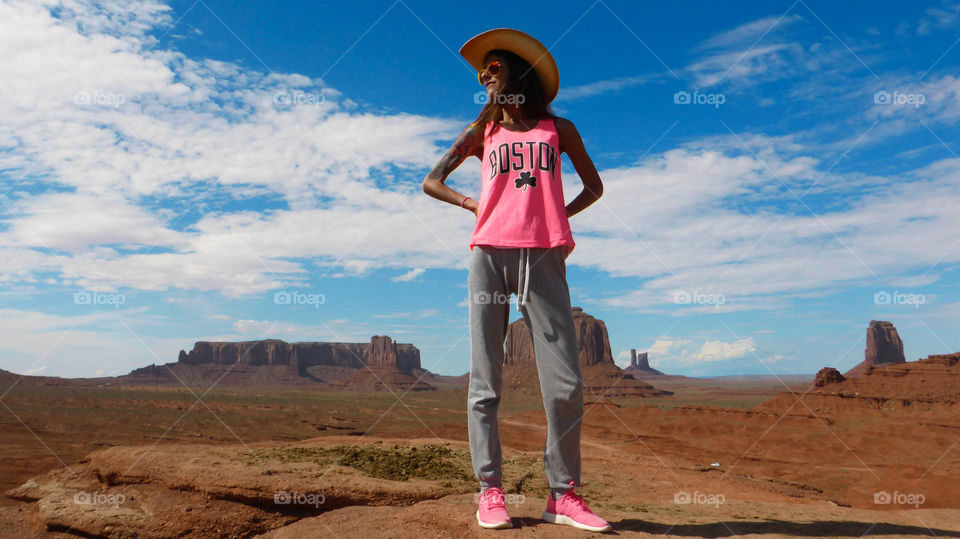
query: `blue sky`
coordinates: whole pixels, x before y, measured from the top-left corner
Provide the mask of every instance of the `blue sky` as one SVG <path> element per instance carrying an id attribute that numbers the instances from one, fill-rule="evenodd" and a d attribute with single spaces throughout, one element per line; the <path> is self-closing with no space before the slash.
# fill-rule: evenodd
<path id="1" fill-rule="evenodd" d="M 559 66 L 562 86 L 553 110 L 575 123 L 605 183 L 604 198 L 570 220 L 578 246 L 567 262 L 573 304 L 606 321 L 614 354 L 623 365 L 631 348 L 649 351 L 652 365 L 666 372 L 693 375 L 811 373 L 826 365 L 847 369 L 862 359 L 865 329 L 871 319 L 891 320 L 901 332 L 908 360 L 959 350 L 960 166 L 957 120 L 960 115 L 960 2 L 736 2 L 635 3 L 610 1 L 447 4 L 430 2 L 204 2 L 0 2 L 0 203 L 0 368 L 22 373 L 68 376 L 116 375 L 147 364 L 170 362 L 197 340 L 365 341 L 384 334 L 421 348 L 423 366 L 441 374 L 463 374 L 468 368 L 466 268 L 473 215 L 421 193 L 421 179 L 478 111 L 476 75 L 455 51 L 472 35 L 500 25 L 525 30 L 549 47 Z M 447 180 L 457 191 L 479 195 L 479 161 L 470 159 Z M 561 163 L 567 202 L 582 188 L 567 157 Z"/>

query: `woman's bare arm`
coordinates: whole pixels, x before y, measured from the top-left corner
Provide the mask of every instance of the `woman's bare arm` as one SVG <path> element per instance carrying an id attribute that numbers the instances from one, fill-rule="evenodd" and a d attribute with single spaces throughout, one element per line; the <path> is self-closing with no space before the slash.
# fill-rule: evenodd
<path id="1" fill-rule="evenodd" d="M 579 133 L 573 123 L 563 118 L 556 118 L 555 122 L 560 141 L 560 151 L 568 155 L 578 175 L 584 184 L 584 188 L 578 196 L 567 205 L 566 212 L 568 217 L 575 215 L 592 204 L 599 199 L 603 192 L 603 187 L 601 179 L 592 160 L 587 153 Z"/>
<path id="2" fill-rule="evenodd" d="M 481 157 L 483 141 L 483 126 L 474 123 L 465 128 L 451 147 L 427 175 L 423 181 L 422 188 L 425 193 L 440 200 L 459 206 L 465 195 L 459 193 L 445 184 L 447 177 L 469 156 Z M 479 203 L 472 198 L 466 201 L 465 207 L 476 214 Z"/>

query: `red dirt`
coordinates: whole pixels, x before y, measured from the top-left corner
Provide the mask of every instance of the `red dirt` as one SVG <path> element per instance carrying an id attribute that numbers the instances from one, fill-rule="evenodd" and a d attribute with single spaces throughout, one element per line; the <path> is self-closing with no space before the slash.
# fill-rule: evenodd
<path id="1" fill-rule="evenodd" d="M 960 538 L 960 492 L 955 483 L 960 474 L 960 355 L 879 367 L 857 379 L 815 387 L 810 383 L 751 407 L 683 405 L 699 393 L 719 401 L 740 395 L 743 403 L 776 392 L 775 386 L 685 379 L 673 382 L 674 396 L 618 397 L 589 392 L 583 426 L 581 493 L 618 533 L 677 536 L 796 536 L 931 535 Z M 316 460 L 282 461 L 265 454 L 252 459 L 251 450 L 310 452 L 352 445 L 383 448 L 440 445 L 455 451 L 454 461 L 469 472 L 463 391 L 440 390 L 391 395 L 326 394 L 323 401 L 269 400 L 247 404 L 234 394 L 209 406 L 245 443 L 230 438 L 215 418 L 174 432 L 178 443 L 154 445 L 108 423 L 106 402 L 93 400 L 100 413 L 72 417 L 62 439 L 87 440 L 82 461 L 66 459 L 69 469 L 50 461 L 34 441 L 32 459 L 47 458 L 49 473 L 23 476 L 9 494 L 19 500 L 0 508 L 0 536 L 52 537 L 67 524 L 96 537 L 153 536 L 291 537 L 318 536 L 437 537 L 486 535 L 473 521 L 475 481 L 456 478 L 400 481 L 371 477 L 355 468 Z M 529 387 L 504 394 L 499 430 L 504 448 L 506 491 L 517 495 L 511 510 L 518 527 L 506 535 L 580 537 L 591 535 L 540 521 L 546 493 L 542 456 L 545 440 L 544 415 Z M 43 440 L 57 434 L 42 414 L 68 395 L 35 394 L 26 388 L 7 398 Z M 319 425 L 339 425 L 367 436 L 300 436 L 302 441 L 269 441 L 288 421 L 291 435 Z M 277 507 L 272 498 L 280 490 L 325 494 L 325 503 L 318 507 Z M 117 409 L 180 413 L 177 399 L 135 400 L 146 388 Z M 125 503 L 115 507 L 72 503 L 78 490 L 103 496 L 124 494 Z M 124 446 L 93 450 L 89 442 L 123 434 L 129 437 Z M 7 433 L 20 432 L 23 445 L 31 440 L 22 425 L 11 420 L 0 425 L 6 445 Z M 217 438 L 189 444 L 191 428 Z M 21 464 L 32 461 L 29 452 L 16 446 Z M 17 463 L 5 458 L 4 473 L 14 473 Z M 79 429 L 82 421 L 101 430 Z M 313 407 L 336 406 L 318 413 Z"/>

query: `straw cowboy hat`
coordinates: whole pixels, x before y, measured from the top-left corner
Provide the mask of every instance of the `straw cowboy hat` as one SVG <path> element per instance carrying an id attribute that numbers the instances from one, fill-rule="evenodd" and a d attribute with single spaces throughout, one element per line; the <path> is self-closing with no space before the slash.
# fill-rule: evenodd
<path id="1" fill-rule="evenodd" d="M 559 87 L 559 75 L 557 66 L 552 56 L 545 46 L 535 39 L 524 32 L 508 28 L 496 28 L 477 35 L 466 42 L 460 49 L 460 54 L 478 71 L 484 68 L 483 60 L 487 53 L 495 49 L 503 49 L 517 54 L 533 66 L 544 90 L 548 103 L 556 97 Z"/>

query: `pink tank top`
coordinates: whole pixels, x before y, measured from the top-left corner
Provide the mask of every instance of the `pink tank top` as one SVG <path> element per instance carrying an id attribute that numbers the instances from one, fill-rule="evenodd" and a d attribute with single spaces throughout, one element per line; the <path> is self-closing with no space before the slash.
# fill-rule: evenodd
<path id="1" fill-rule="evenodd" d="M 550 247 L 565 245 L 565 258 L 573 251 L 575 244 L 566 213 L 561 177 L 561 163 L 559 147 L 559 137 L 552 118 L 543 118 L 528 132 L 513 132 L 492 123 L 485 128 L 478 219 L 470 243 L 470 249 L 479 244 L 501 247 Z"/>

